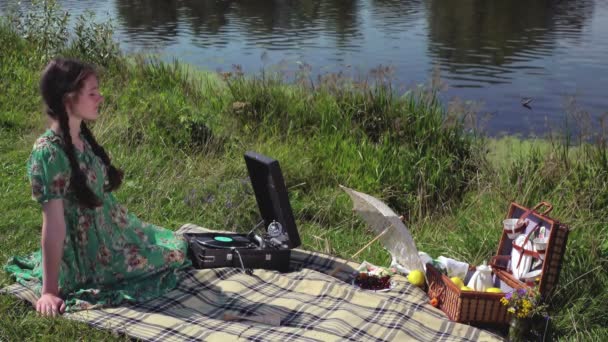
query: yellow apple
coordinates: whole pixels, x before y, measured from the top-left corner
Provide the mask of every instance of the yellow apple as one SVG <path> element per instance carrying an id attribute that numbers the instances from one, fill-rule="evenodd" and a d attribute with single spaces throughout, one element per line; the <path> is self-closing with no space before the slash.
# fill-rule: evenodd
<path id="1" fill-rule="evenodd" d="M 451 277 L 450 280 L 459 288 L 461 288 L 465 286 L 464 283 L 461 278 L 454 276 L 456 277 Z"/>

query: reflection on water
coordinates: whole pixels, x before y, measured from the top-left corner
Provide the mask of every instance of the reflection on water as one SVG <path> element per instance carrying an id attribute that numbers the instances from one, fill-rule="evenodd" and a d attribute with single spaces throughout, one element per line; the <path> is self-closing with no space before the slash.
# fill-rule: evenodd
<path id="1" fill-rule="evenodd" d="M 429 52 L 443 65 L 443 70 L 448 71 L 454 80 L 470 81 L 472 85 L 482 81 L 490 84 L 501 83 L 509 83 L 511 79 L 509 65 L 519 62 L 551 55 L 558 38 L 556 34 L 564 33 L 575 39 L 580 39 L 584 22 L 591 17 L 593 0 L 563 1 L 559 3 L 552 1 L 513 0 L 509 1 L 463 0 L 457 2 L 447 0 L 430 1 L 429 14 Z M 528 70 L 542 76 L 546 71 L 543 65 L 519 65 L 518 70 Z M 568 22 L 562 23 L 556 28 L 557 19 L 568 12 Z M 463 81 L 460 86 L 467 84 Z"/>
<path id="2" fill-rule="evenodd" d="M 112 18 L 117 25 L 117 38 L 125 50 L 153 50 L 169 60 L 174 57 L 210 70 L 230 69 L 233 64 L 241 65 L 245 71 L 256 72 L 269 63 L 283 65 L 287 74 L 296 70 L 299 62 L 309 63 L 317 74 L 339 71 L 355 76 L 364 75 L 377 65 L 390 65 L 395 69 L 394 82 L 403 87 L 425 82 L 437 66 L 449 88 L 442 93 L 445 100 L 455 96 L 484 102 L 484 110 L 493 114 L 488 129 L 490 133 L 507 132 L 524 134 L 546 130 L 545 117 L 560 122 L 563 111 L 562 102 L 567 95 L 576 95 L 578 101 L 596 117 L 608 109 L 608 98 L 604 93 L 608 86 L 608 67 L 602 62 L 608 51 L 608 6 L 602 0 L 412 0 L 408 1 L 392 0 L 248 0 L 238 1 L 201 0 L 157 1 L 129 0 L 87 1 L 65 0 L 59 2 L 75 16 L 90 8 L 102 18 Z M 521 97 L 533 97 L 531 110 L 521 106 Z M 0 0 L 0 10 L 10 1 Z"/>
<path id="3" fill-rule="evenodd" d="M 141 35 L 145 36 L 147 40 L 163 42 L 170 42 L 176 39 L 179 31 L 178 26 L 179 15 L 176 7 L 177 2 L 167 1 L 156 1 L 152 7 L 147 1 L 140 1 L 124 0 L 116 2 L 116 11 L 121 27 L 125 29 L 128 36 L 135 40 L 137 36 Z"/>
<path id="4" fill-rule="evenodd" d="M 196 0 L 168 1 L 152 8 L 146 1 L 118 0 L 116 4 L 117 17 L 130 41 L 137 42 L 168 44 L 179 42 L 178 30 L 189 37 L 194 45 L 199 47 L 226 46 L 231 39 L 243 39 L 270 50 L 279 50 L 296 47 L 300 42 L 311 39 L 319 39 L 322 35 L 329 34 L 336 38 L 337 47 L 352 47 L 361 36 L 359 32 L 361 28 L 357 21 L 358 5 L 357 1 L 278 1 L 270 2 L 266 0 L 231 1 Z"/>

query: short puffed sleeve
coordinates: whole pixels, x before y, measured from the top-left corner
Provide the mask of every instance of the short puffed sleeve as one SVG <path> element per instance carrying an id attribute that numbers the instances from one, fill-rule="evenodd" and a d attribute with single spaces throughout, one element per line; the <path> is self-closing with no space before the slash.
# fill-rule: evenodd
<path id="1" fill-rule="evenodd" d="M 27 171 L 30 181 L 32 189 L 32 198 L 40 203 L 44 203 L 52 199 L 57 199 L 64 198 L 68 191 L 71 174 L 69 162 L 65 153 L 59 145 L 41 137 L 35 144 L 31 154 L 27 163 Z"/>

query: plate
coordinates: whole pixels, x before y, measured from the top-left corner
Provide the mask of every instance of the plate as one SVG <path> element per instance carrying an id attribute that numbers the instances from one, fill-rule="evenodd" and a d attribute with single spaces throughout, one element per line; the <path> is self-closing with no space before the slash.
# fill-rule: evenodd
<path id="1" fill-rule="evenodd" d="M 516 249 L 514 247 L 511 252 L 511 264 L 512 272 L 515 278 L 519 279 L 523 279 L 524 275 L 529 272 L 532 264 L 532 256 L 524 254 Z M 526 237 L 522 234 L 517 237 L 512 243 L 525 249 L 532 250 L 532 245 L 531 241 L 527 241 L 524 246 L 524 242 Z M 518 266 L 519 261 L 519 268 Z"/>
<path id="2" fill-rule="evenodd" d="M 355 278 L 352 279 L 351 284 L 357 288 L 365 291 L 378 292 L 387 292 L 395 288 L 396 287 L 396 283 L 392 280 L 390 281 L 389 286 L 389 287 L 384 289 L 378 290 L 365 289 L 360 287 L 360 286 L 355 283 Z"/>
<path id="3" fill-rule="evenodd" d="M 529 280 L 529 279 L 533 280 L 537 277 L 542 273 L 542 270 L 536 270 L 528 272 L 521 277 L 524 279 Z"/>

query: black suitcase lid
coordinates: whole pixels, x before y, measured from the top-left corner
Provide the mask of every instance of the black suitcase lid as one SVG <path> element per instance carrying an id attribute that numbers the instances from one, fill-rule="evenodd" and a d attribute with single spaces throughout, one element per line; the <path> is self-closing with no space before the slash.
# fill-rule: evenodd
<path id="1" fill-rule="evenodd" d="M 288 236 L 287 244 L 289 248 L 294 248 L 299 246 L 301 242 L 290 204 L 287 191 L 282 173 L 278 161 L 269 157 L 251 151 L 247 151 L 244 156 L 249 175 L 261 216 L 264 221 L 265 229 L 272 228 L 282 229 Z"/>

